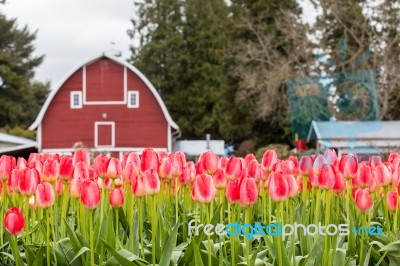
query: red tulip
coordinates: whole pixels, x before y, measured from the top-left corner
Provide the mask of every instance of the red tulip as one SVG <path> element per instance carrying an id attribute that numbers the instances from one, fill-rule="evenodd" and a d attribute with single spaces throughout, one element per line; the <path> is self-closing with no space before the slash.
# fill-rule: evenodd
<path id="1" fill-rule="evenodd" d="M 226 197 L 228 202 L 232 204 L 240 202 L 240 194 L 241 180 L 239 179 L 234 179 L 236 180 L 231 180 L 227 182 L 226 191 Z"/>
<path id="2" fill-rule="evenodd" d="M 158 175 L 159 173 L 160 178 L 172 178 L 172 169 L 170 156 L 169 158 L 168 156 L 161 159 L 160 162 L 158 170 Z"/>
<path id="3" fill-rule="evenodd" d="M 343 175 L 344 178 L 349 179 L 353 178 L 355 175 L 357 171 L 358 167 L 358 160 L 356 155 L 352 154 L 347 154 L 349 155 L 343 155 L 340 160 L 339 165 L 339 170 Z"/>
<path id="4" fill-rule="evenodd" d="M 155 151 L 151 148 L 145 148 L 143 151 L 141 159 L 141 163 L 140 165 L 142 173 L 143 173 L 147 170 L 152 169 L 157 171 L 159 166 L 159 158 L 157 152 Z"/>
<path id="5" fill-rule="evenodd" d="M 60 158 L 60 178 L 66 181 L 71 180 L 73 175 L 73 171 L 74 169 L 72 163 L 72 157 L 68 156 L 64 156 Z"/>
<path id="6" fill-rule="evenodd" d="M 356 183 L 358 187 L 362 187 L 362 188 L 371 186 L 373 181 L 373 176 L 372 171 L 370 166 L 364 163 L 361 163 L 358 167 L 355 178 L 354 178 Z"/>
<path id="7" fill-rule="evenodd" d="M 89 165 L 84 162 L 79 161 L 79 162 L 76 163 L 74 167 L 73 178 L 73 179 L 80 178 L 84 180 L 88 179 L 90 178 L 89 173 Z"/>
<path id="8" fill-rule="evenodd" d="M 24 170 L 14 169 L 11 172 L 10 179 L 9 177 L 7 184 L 8 182 L 8 188 L 9 188 L 11 192 L 19 192 L 19 181 L 20 177 L 24 175 Z"/>
<path id="9" fill-rule="evenodd" d="M 55 201 L 55 193 L 53 188 L 51 184 L 47 182 L 43 182 L 37 186 L 36 193 L 36 203 L 37 207 L 42 208 L 47 208 L 53 205 Z"/>
<path id="10" fill-rule="evenodd" d="M 355 197 L 354 195 L 356 206 L 361 212 L 365 212 L 369 210 L 371 208 L 372 204 L 372 198 L 368 190 L 366 189 L 358 189 L 355 193 Z"/>
<path id="11" fill-rule="evenodd" d="M 73 156 L 73 160 L 72 163 L 74 167 L 75 167 L 78 162 L 82 162 L 86 164 L 86 165 L 90 165 L 90 160 L 89 153 L 84 149 L 78 149 L 80 150 L 76 150 Z"/>
<path id="12" fill-rule="evenodd" d="M 145 196 L 146 194 L 144 186 L 144 180 L 143 175 L 138 175 L 137 177 L 132 180 L 132 187 L 131 185 L 132 192 L 135 196 L 142 197 L 140 196 Z"/>
<path id="13" fill-rule="evenodd" d="M 389 211 L 395 211 L 398 207 L 398 199 L 399 195 L 397 191 L 389 191 L 387 194 L 386 198 L 387 206 Z"/>
<path id="14" fill-rule="evenodd" d="M 344 191 L 346 187 L 346 181 L 342 174 L 340 172 L 336 172 L 335 177 L 335 184 L 332 188 L 332 192 L 333 191 L 339 194 L 340 193 Z"/>
<path id="15" fill-rule="evenodd" d="M 392 181 L 392 174 L 387 167 L 387 166 L 382 163 L 375 167 L 374 174 L 375 179 L 378 185 L 382 186 L 386 186 L 390 184 Z"/>
<path id="16" fill-rule="evenodd" d="M 223 189 L 225 188 L 227 183 L 227 179 L 223 170 L 221 169 L 217 169 L 217 170 L 212 177 L 213 177 L 214 185 L 217 189 Z"/>
<path id="17" fill-rule="evenodd" d="M 12 157 L 10 156 L 2 155 L 0 158 L 0 180 L 6 180 L 10 177 L 11 171 L 13 168 L 12 161 Z"/>
<path id="18" fill-rule="evenodd" d="M 239 157 L 230 157 L 225 167 L 225 174 L 227 179 L 230 180 L 237 179 L 241 177 L 243 170 L 243 165 Z"/>
<path id="19" fill-rule="evenodd" d="M 143 183 L 146 196 L 147 195 L 153 195 L 159 192 L 160 188 L 160 179 L 157 173 L 157 170 L 151 169 L 147 170 L 146 170 L 143 175 Z"/>
<path id="20" fill-rule="evenodd" d="M 119 177 L 121 174 L 122 173 L 121 164 L 118 158 L 112 158 L 108 161 L 107 166 L 107 168 L 105 176 L 109 178 L 115 179 Z"/>
<path id="21" fill-rule="evenodd" d="M 41 177 L 41 181 L 49 182 L 53 182 L 57 180 L 57 179 L 60 174 L 60 165 L 58 161 L 56 160 L 46 160 L 43 164 L 42 172 Z"/>
<path id="22" fill-rule="evenodd" d="M 80 195 L 81 203 L 88 209 L 93 209 L 97 207 L 100 201 L 100 190 L 98 185 L 95 181 L 91 180 L 88 180 L 84 181 L 81 187 L 81 191 Z"/>
<path id="23" fill-rule="evenodd" d="M 124 196 L 122 191 L 120 190 L 122 189 L 113 189 L 110 193 L 110 205 L 114 208 L 119 208 L 123 205 L 124 201 Z"/>
<path id="24" fill-rule="evenodd" d="M 211 175 L 215 173 L 218 167 L 219 162 L 219 158 L 215 153 L 211 151 L 208 151 L 201 154 L 198 164 L 199 163 L 201 163 L 202 167 L 201 167 L 203 171 L 207 174 Z"/>
<path id="25" fill-rule="evenodd" d="M 290 175 L 285 175 L 285 177 L 287 181 L 289 190 L 288 195 L 289 197 L 293 197 L 297 195 L 299 192 L 299 186 L 297 181 L 295 177 L 294 176 L 289 174 Z"/>
<path id="26" fill-rule="evenodd" d="M 278 162 L 278 158 L 277 154 L 275 150 L 266 150 L 263 155 L 262 162 L 261 164 L 264 170 L 266 170 L 268 173 L 271 172 L 274 167 L 274 165 Z"/>
<path id="27" fill-rule="evenodd" d="M 323 166 L 319 173 L 317 180 L 317 186 L 318 186 L 323 189 L 331 189 L 335 184 L 335 173 L 333 167 L 330 165 L 327 164 Z"/>
<path id="28" fill-rule="evenodd" d="M 216 191 L 215 187 L 213 183 L 213 180 L 211 176 L 207 174 L 196 175 L 194 182 L 192 190 L 192 199 L 197 202 L 202 203 L 208 203 L 212 201 L 215 197 Z"/>
<path id="29" fill-rule="evenodd" d="M 108 156 L 104 154 L 102 154 L 95 157 L 93 165 L 96 175 L 102 178 L 105 178 L 107 171 L 108 165 L 111 158 Z"/>
<path id="30" fill-rule="evenodd" d="M 273 172 L 270 177 L 268 187 L 269 194 L 272 200 L 278 202 L 286 200 L 289 196 L 289 185 L 287 181 L 287 180 L 282 173 L 278 172 Z"/>
<path id="31" fill-rule="evenodd" d="M 244 207 L 250 207 L 254 205 L 257 201 L 258 197 L 258 192 L 256 183 L 254 179 L 254 178 L 249 177 L 245 177 L 242 181 L 240 187 L 240 204 Z"/>
<path id="32" fill-rule="evenodd" d="M 84 181 L 83 179 L 79 178 L 74 178 L 70 181 L 69 188 L 69 192 L 71 197 L 76 198 L 80 197 L 81 189 L 82 185 Z"/>
<path id="33" fill-rule="evenodd" d="M 24 175 L 20 175 L 18 183 L 20 193 L 24 195 L 30 196 L 35 194 L 37 189 L 38 184 L 40 183 L 40 179 L 39 174 L 36 169 L 32 169 L 28 168 L 24 170 Z"/>
<path id="34" fill-rule="evenodd" d="M 10 208 L 12 209 L 7 210 L 4 220 L 4 226 L 9 233 L 14 236 L 19 234 L 23 229 L 25 226 L 25 220 L 22 212 L 19 208 L 15 207 Z"/>

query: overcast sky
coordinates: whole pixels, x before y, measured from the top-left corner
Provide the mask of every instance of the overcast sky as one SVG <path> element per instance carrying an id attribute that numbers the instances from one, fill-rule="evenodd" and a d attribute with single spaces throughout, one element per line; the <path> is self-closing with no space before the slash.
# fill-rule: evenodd
<path id="1" fill-rule="evenodd" d="M 10 18 L 17 18 L 19 26 L 28 25 L 31 31 L 38 30 L 35 43 L 36 49 L 35 54 L 45 55 L 44 61 L 36 70 L 36 79 L 42 81 L 51 81 L 52 88 L 57 84 L 76 67 L 112 48 L 111 42 L 115 42 L 114 49 L 121 51 L 124 59 L 130 57 L 129 46 L 132 42 L 126 33 L 132 26 L 130 20 L 134 15 L 134 9 L 133 0 L 11 0 L 7 0 L 4 6 L 0 5 L 0 11 Z"/>
<path id="2" fill-rule="evenodd" d="M 130 55 L 129 47 L 132 42 L 127 35 L 127 30 L 132 28 L 131 19 L 135 14 L 133 0 L 7 0 L 5 5 L 0 5 L 0 12 L 4 13 L 8 18 L 17 18 L 20 26 L 28 25 L 31 31 L 38 31 L 35 43 L 36 48 L 35 55 L 46 55 L 43 62 L 36 70 L 35 79 L 45 82 L 50 80 L 52 88 L 56 87 L 74 69 L 87 61 L 100 55 L 112 49 L 111 41 L 115 43 L 114 48 L 122 52 L 122 58 L 126 60 Z M 315 13 L 308 0 L 298 0 L 299 4 L 308 11 L 303 16 L 305 21 L 312 22 L 315 18 Z"/>

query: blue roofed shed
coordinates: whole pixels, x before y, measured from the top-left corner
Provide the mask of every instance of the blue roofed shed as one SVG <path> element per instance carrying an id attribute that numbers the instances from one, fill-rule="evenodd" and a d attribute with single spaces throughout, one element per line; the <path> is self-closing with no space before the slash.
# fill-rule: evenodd
<path id="1" fill-rule="evenodd" d="M 329 148 L 333 148 L 337 150 L 339 156 L 349 153 L 354 153 L 368 155 L 387 153 L 400 150 L 400 121 L 312 121 L 308 136 L 306 141 L 316 140 L 317 149 L 322 150 Z"/>

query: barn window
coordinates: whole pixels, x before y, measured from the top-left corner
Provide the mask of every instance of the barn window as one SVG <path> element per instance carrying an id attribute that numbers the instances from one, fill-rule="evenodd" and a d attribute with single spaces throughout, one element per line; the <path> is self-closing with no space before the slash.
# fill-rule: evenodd
<path id="1" fill-rule="evenodd" d="M 128 91 L 128 108 L 139 108 L 139 92 L 137 91 Z"/>
<path id="2" fill-rule="evenodd" d="M 71 94 L 71 100 L 70 107 L 73 109 L 77 109 L 82 108 L 82 92 L 80 91 L 72 91 Z"/>

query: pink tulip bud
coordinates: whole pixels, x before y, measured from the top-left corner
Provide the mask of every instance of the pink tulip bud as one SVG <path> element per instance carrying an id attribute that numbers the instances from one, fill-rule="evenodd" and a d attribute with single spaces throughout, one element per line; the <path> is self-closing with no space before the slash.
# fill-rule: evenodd
<path id="1" fill-rule="evenodd" d="M 392 174 L 389 170 L 387 166 L 382 163 L 375 167 L 374 174 L 375 179 L 378 185 L 381 186 L 385 186 L 389 185 L 392 181 Z"/>
<path id="2" fill-rule="evenodd" d="M 58 196 L 62 195 L 62 194 L 64 191 L 64 185 L 62 180 L 60 179 L 58 179 L 56 185 L 56 193 Z"/>
<path id="3" fill-rule="evenodd" d="M 286 163 L 286 162 L 282 160 L 277 160 L 279 161 L 275 164 L 274 168 L 274 172 L 279 172 L 286 175 L 287 174 L 291 174 L 291 171 L 289 167 Z"/>
<path id="4" fill-rule="evenodd" d="M 147 195 L 144 187 L 144 180 L 143 175 L 138 175 L 137 177 L 132 180 L 132 187 L 131 185 L 132 192 L 135 196 L 140 197 Z"/>
<path id="5" fill-rule="evenodd" d="M 166 178 L 172 178 L 172 171 L 171 160 L 169 156 L 165 157 L 160 160 L 160 164 L 158 169 L 158 173 L 160 177 L 161 178 L 165 179 Z"/>
<path id="6" fill-rule="evenodd" d="M 93 209 L 97 207 L 100 201 L 100 190 L 98 185 L 95 181 L 91 180 L 88 180 L 84 181 L 81 187 L 81 191 L 80 195 L 81 203 L 88 209 Z"/>
<path id="7" fill-rule="evenodd" d="M 139 154 L 135 152 L 131 152 L 129 153 L 125 153 L 121 162 L 121 165 L 123 169 L 125 168 L 128 163 L 132 163 L 134 167 L 133 169 L 134 169 L 138 176 L 140 173 L 140 166 L 141 162 Z"/>
<path id="8" fill-rule="evenodd" d="M 159 166 L 159 157 L 156 151 L 155 151 L 151 148 L 145 148 L 143 151 L 141 159 L 141 165 L 140 165 L 142 173 L 143 173 L 147 170 L 148 170 L 152 169 L 157 171 Z"/>
<path id="9" fill-rule="evenodd" d="M 42 161 L 42 154 L 36 153 L 31 153 L 29 156 L 28 160 L 27 164 L 28 162 L 28 167 L 30 168 L 34 168 L 35 162 L 38 161 Z"/>
<path id="10" fill-rule="evenodd" d="M 22 212 L 19 208 L 15 207 L 10 208 L 12 209 L 7 210 L 4 220 L 4 226 L 9 233 L 14 236 L 18 235 L 24 229 L 25 225 L 25 221 L 24 216 Z"/>
<path id="11" fill-rule="evenodd" d="M 211 176 L 207 174 L 196 175 L 194 182 L 192 190 L 192 199 L 197 202 L 202 203 L 208 203 L 215 199 L 216 189 L 214 185 L 213 180 Z"/>
<path id="12" fill-rule="evenodd" d="M 226 167 L 226 166 L 229 160 L 230 159 L 226 157 L 222 157 L 219 159 L 218 168 L 219 168 L 223 170 L 224 172 Z"/>
<path id="13" fill-rule="evenodd" d="M 287 181 L 289 190 L 288 195 L 289 197 L 293 197 L 297 195 L 299 192 L 299 186 L 297 181 L 295 177 L 294 176 L 289 174 L 290 175 L 285 175 L 285 177 Z"/>
<path id="14" fill-rule="evenodd" d="M 245 167 L 248 167 L 248 165 L 251 161 L 255 161 L 258 162 L 257 159 L 254 154 L 250 153 L 251 154 L 247 154 L 244 159 L 245 161 Z"/>
<path id="15" fill-rule="evenodd" d="M 54 204 L 55 200 L 55 193 L 53 188 L 51 184 L 47 182 L 43 182 L 37 186 L 36 193 L 36 203 L 37 207 L 42 208 L 46 208 L 50 207 Z"/>
<path id="16" fill-rule="evenodd" d="M 217 170 L 212 177 L 213 177 L 214 185 L 217 189 L 225 189 L 227 183 L 227 179 L 223 170 L 221 169 L 217 169 Z"/>
<path id="17" fill-rule="evenodd" d="M 346 186 L 346 181 L 342 174 L 339 172 L 338 171 L 335 175 L 335 184 L 332 188 L 332 192 L 333 191 L 339 194 L 340 193 L 341 193 L 345 190 Z"/>
<path id="18" fill-rule="evenodd" d="M 3 155 L 0 158 L 0 180 L 7 180 L 10 176 L 12 168 L 13 170 L 12 162 L 12 158 L 11 156 Z"/>
<path id="19" fill-rule="evenodd" d="M 28 167 L 28 163 L 27 162 L 24 158 L 20 157 L 19 157 L 17 161 L 17 163 L 16 168 L 20 170 L 24 170 Z"/>
<path id="20" fill-rule="evenodd" d="M 105 176 L 111 178 L 111 179 L 115 179 L 119 177 L 120 176 L 122 172 L 121 165 L 119 159 L 115 158 L 111 158 L 108 162 L 107 166 L 107 170 Z"/>
<path id="21" fill-rule="evenodd" d="M 79 178 L 74 178 L 70 181 L 69 188 L 69 192 L 71 197 L 76 198 L 80 197 L 81 188 L 84 181 L 83 179 Z"/>
<path id="22" fill-rule="evenodd" d="M 146 170 L 143 175 L 143 181 L 144 188 L 146 195 L 153 195 L 159 192 L 160 190 L 160 180 L 156 170 L 152 169 L 148 169 L 150 170 Z"/>
<path id="23" fill-rule="evenodd" d="M 377 166 L 382 163 L 381 157 L 379 156 L 371 156 L 369 159 L 369 164 L 372 170 L 374 170 L 376 167 Z"/>
<path id="24" fill-rule="evenodd" d="M 344 178 L 349 179 L 353 178 L 355 175 L 357 171 L 358 167 L 358 160 L 356 155 L 352 154 L 347 154 L 349 155 L 343 155 L 340 160 L 339 165 L 339 170 L 343 175 Z"/>
<path id="25" fill-rule="evenodd" d="M 218 167 L 219 162 L 219 158 L 215 153 L 211 151 L 208 151 L 201 154 L 198 164 L 199 163 L 201 163 L 202 167 L 201 167 L 204 172 L 205 173 L 211 175 L 215 173 Z"/>
<path id="26" fill-rule="evenodd" d="M 358 168 L 356 173 L 355 180 L 357 186 L 362 188 L 371 186 L 373 181 L 373 176 L 372 171 L 370 166 L 364 163 L 362 163 L 358 165 Z"/>
<path id="27" fill-rule="evenodd" d="M 355 193 L 354 197 L 356 205 L 356 206 L 361 212 L 365 212 L 369 210 L 371 208 L 372 204 L 372 198 L 368 190 L 366 189 L 358 189 Z"/>
<path id="28" fill-rule="evenodd" d="M 396 152 L 397 153 L 390 153 L 389 157 L 388 158 L 388 162 L 393 163 L 393 161 L 398 160 L 400 160 L 400 153 Z"/>
<path id="29" fill-rule="evenodd" d="M 107 171 L 108 164 L 111 158 L 108 156 L 104 154 L 99 154 L 101 155 L 96 156 L 94 160 L 93 167 L 96 174 L 98 176 L 102 178 L 105 178 Z"/>
<path id="30" fill-rule="evenodd" d="M 396 208 L 397 210 L 399 204 L 398 199 L 399 195 L 397 191 L 389 191 L 386 196 L 386 200 L 388 209 L 390 211 L 396 211 Z"/>
<path id="31" fill-rule="evenodd" d="M 226 177 L 228 180 L 232 180 L 240 178 L 242 174 L 243 170 L 243 165 L 240 159 L 241 158 L 234 157 L 230 157 L 225 167 L 225 173 Z"/>
<path id="32" fill-rule="evenodd" d="M 285 201 L 289 196 L 289 185 L 287 181 L 287 180 L 282 173 L 278 172 L 273 172 L 270 177 L 268 187 L 269 194 L 272 200 L 276 202 Z"/>
<path id="33" fill-rule="evenodd" d="M 57 180 L 57 179 L 60 174 L 60 165 L 58 161 L 56 160 L 46 160 L 43 164 L 42 172 L 41 177 L 41 181 L 44 182 L 53 182 Z"/>
<path id="34" fill-rule="evenodd" d="M 11 192 L 19 192 L 19 179 L 23 176 L 25 171 L 24 170 L 14 169 L 11 172 L 10 178 L 9 178 L 7 183 L 8 187 L 9 188 Z"/>
<path id="35" fill-rule="evenodd" d="M 110 192 L 110 205 L 114 208 L 119 208 L 123 205 L 124 201 L 124 197 L 123 192 L 119 189 L 116 188 L 111 191 Z"/>
<path id="36" fill-rule="evenodd" d="M 182 174 L 184 163 L 182 156 L 182 153 L 173 153 L 169 155 L 169 156 L 171 163 L 171 174 L 173 178 L 177 178 L 178 177 Z"/>
<path id="37" fill-rule="evenodd" d="M 240 204 L 244 207 L 250 207 L 254 205 L 257 201 L 258 197 L 258 191 L 256 183 L 254 179 L 254 178 L 249 177 L 245 177 L 242 181 L 240 187 Z"/>
<path id="38" fill-rule="evenodd" d="M 60 158 L 60 176 L 62 180 L 68 181 L 72 179 L 74 169 L 72 163 L 72 157 L 68 156 L 64 156 Z"/>
<path id="39" fill-rule="evenodd" d="M 324 156 L 325 160 L 326 160 L 327 164 L 333 166 L 335 168 L 336 168 L 339 162 L 336 152 L 334 149 L 326 149 L 323 156 Z"/>
<path id="40" fill-rule="evenodd" d="M 74 167 L 73 178 L 73 179 L 80 178 L 84 180 L 88 179 L 90 178 L 89 173 L 89 165 L 84 162 L 80 161 L 76 163 Z"/>
<path id="41" fill-rule="evenodd" d="M 76 150 L 73 156 L 72 166 L 73 164 L 74 168 L 78 162 L 82 162 L 86 164 L 86 165 L 90 165 L 90 160 L 89 153 L 84 149 L 78 149 L 80 150 Z"/>
<path id="42" fill-rule="evenodd" d="M 18 183 L 20 193 L 28 196 L 33 195 L 36 193 L 37 187 L 40 181 L 40 178 L 38 173 L 37 170 L 28 168 L 24 170 L 24 175 L 20 175 Z"/>
<path id="43" fill-rule="evenodd" d="M 318 176 L 316 185 L 323 189 L 331 189 L 335 184 L 335 173 L 332 166 L 327 164 L 321 168 L 321 169 Z"/>
<path id="44" fill-rule="evenodd" d="M 228 202 L 232 204 L 239 203 L 240 201 L 240 193 L 241 181 L 243 180 L 237 179 L 233 180 L 231 180 L 227 182 L 226 191 L 226 198 Z"/>
<path id="45" fill-rule="evenodd" d="M 250 177 L 254 178 L 255 182 L 258 183 L 261 179 L 261 174 L 262 176 L 261 169 L 261 165 L 255 160 L 251 160 L 253 161 L 248 162 L 247 167 L 247 173 Z"/>
<path id="46" fill-rule="evenodd" d="M 263 169 L 267 171 L 268 173 L 272 171 L 275 165 L 278 161 L 278 157 L 276 151 L 274 150 L 266 150 L 263 155 L 262 162 L 261 164 Z"/>
<path id="47" fill-rule="evenodd" d="M 300 173 L 303 175 L 309 175 L 313 170 L 313 161 L 311 157 L 309 156 L 303 156 L 300 158 L 299 165 Z"/>

